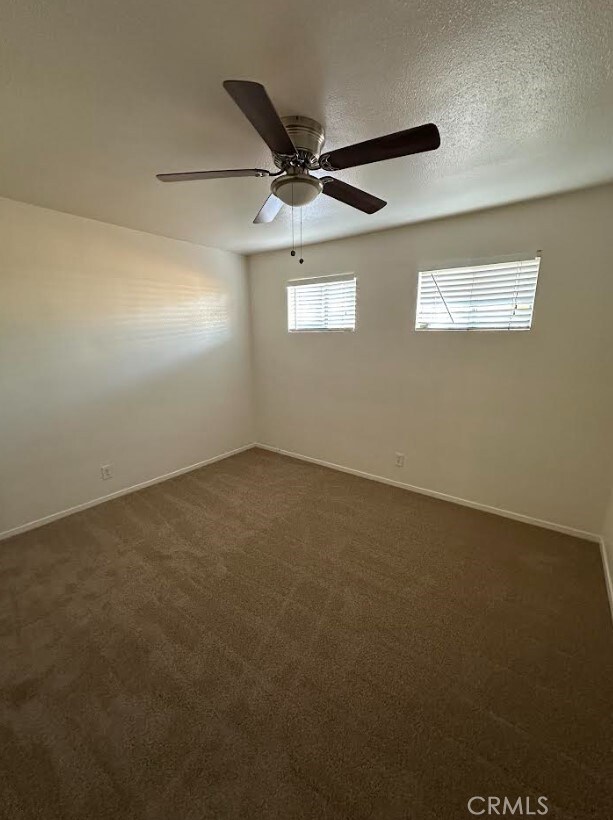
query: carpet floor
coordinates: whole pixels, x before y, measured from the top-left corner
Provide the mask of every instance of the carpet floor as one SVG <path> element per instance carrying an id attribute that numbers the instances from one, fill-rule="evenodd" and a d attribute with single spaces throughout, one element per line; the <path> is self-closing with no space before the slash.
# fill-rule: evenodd
<path id="1" fill-rule="evenodd" d="M 418 820 L 470 818 L 467 802 L 472 795 L 522 798 L 523 816 L 536 812 L 539 795 L 548 798 L 549 817 L 604 820 L 613 816 L 613 632 L 597 545 L 255 449 L 16 537 L 0 544 L 0 815 L 7 818 L 189 820 L 208 818 L 352 818 L 414 818 Z"/>

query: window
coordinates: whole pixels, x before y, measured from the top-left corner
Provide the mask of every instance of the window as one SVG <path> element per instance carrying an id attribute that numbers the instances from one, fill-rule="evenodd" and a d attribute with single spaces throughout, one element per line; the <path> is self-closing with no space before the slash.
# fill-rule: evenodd
<path id="1" fill-rule="evenodd" d="M 354 331 L 356 316 L 356 278 L 353 274 L 344 276 L 324 277 L 307 280 L 297 280 L 287 283 L 288 328 L 289 332 L 312 331 Z"/>
<path id="2" fill-rule="evenodd" d="M 540 261 L 540 257 L 531 259 L 484 265 L 420 272 L 415 326 L 416 330 L 528 330 L 531 326 Z"/>

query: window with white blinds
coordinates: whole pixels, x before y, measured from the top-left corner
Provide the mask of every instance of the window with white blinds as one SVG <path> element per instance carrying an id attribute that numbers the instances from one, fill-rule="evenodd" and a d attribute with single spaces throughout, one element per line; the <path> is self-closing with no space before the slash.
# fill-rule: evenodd
<path id="1" fill-rule="evenodd" d="M 355 329 L 356 317 L 356 277 L 351 275 L 289 281 L 287 288 L 288 328 L 289 332 L 314 331 L 351 331 Z"/>
<path id="2" fill-rule="evenodd" d="M 415 326 L 416 330 L 528 330 L 531 326 L 540 262 L 540 256 L 535 258 L 501 263 L 420 272 Z"/>

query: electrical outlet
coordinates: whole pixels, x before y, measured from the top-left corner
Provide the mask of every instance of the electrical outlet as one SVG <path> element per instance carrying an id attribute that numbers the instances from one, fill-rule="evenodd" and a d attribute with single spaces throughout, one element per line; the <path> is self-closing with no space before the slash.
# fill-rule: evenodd
<path id="1" fill-rule="evenodd" d="M 100 469 L 101 477 L 104 480 L 110 479 L 112 476 L 112 465 L 109 464 L 105 465 L 101 465 Z"/>
<path id="2" fill-rule="evenodd" d="M 404 467 L 405 463 L 405 455 L 402 453 L 396 453 L 395 456 L 395 465 L 398 467 Z"/>

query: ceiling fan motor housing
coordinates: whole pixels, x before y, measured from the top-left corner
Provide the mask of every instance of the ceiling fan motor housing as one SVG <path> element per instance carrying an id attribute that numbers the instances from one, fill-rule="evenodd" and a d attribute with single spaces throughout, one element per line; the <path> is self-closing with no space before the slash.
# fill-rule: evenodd
<path id="1" fill-rule="evenodd" d="M 320 123 L 311 118 L 304 116 L 297 115 L 281 118 L 285 128 L 296 148 L 298 156 L 303 167 L 315 168 L 324 142 L 325 136 L 323 128 Z M 285 168 L 288 159 L 282 155 L 273 153 L 273 159 L 278 167 Z"/>
<path id="2" fill-rule="evenodd" d="M 273 194 L 290 207 L 302 207 L 313 201 L 322 191 L 323 183 L 318 179 L 309 175 L 309 170 L 318 167 L 318 158 L 324 143 L 324 131 L 320 123 L 308 117 L 297 115 L 282 118 L 282 122 L 296 149 L 296 155 L 290 159 L 285 155 L 273 153 L 274 163 L 286 173 L 272 181 L 271 190 Z"/>

